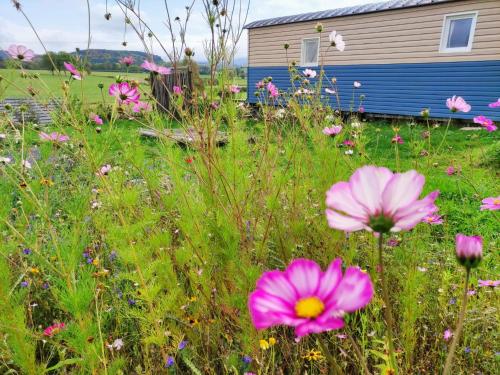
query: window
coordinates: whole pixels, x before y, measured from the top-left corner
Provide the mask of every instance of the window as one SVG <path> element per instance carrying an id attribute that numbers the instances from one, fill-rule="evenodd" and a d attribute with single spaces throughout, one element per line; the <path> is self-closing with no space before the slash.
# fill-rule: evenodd
<path id="1" fill-rule="evenodd" d="M 302 40 L 301 56 L 301 66 L 309 67 L 318 65 L 319 54 L 319 50 L 320 38 L 319 37 L 315 38 L 308 38 Z"/>
<path id="2" fill-rule="evenodd" d="M 460 13 L 448 15 L 445 16 L 444 21 L 441 41 L 440 52 L 444 53 L 463 52 L 469 52 L 472 50 L 472 46 L 477 18 L 478 12 L 473 12 L 471 13 Z"/>

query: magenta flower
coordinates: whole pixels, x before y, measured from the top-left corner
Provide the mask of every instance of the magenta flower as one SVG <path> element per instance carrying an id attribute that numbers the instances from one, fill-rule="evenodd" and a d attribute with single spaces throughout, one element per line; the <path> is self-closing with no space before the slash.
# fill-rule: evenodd
<path id="1" fill-rule="evenodd" d="M 355 89 L 356 88 L 359 88 L 363 85 L 358 81 L 354 81 L 353 85 Z"/>
<path id="2" fill-rule="evenodd" d="M 105 176 L 109 174 L 110 171 L 111 173 L 112 168 L 110 164 L 105 164 L 107 165 L 103 165 L 96 173 L 96 176 L 101 177 Z"/>
<path id="3" fill-rule="evenodd" d="M 452 330 L 448 329 L 444 331 L 443 338 L 445 341 L 449 341 L 452 338 L 453 334 Z"/>
<path id="4" fill-rule="evenodd" d="M 365 108 L 362 106 L 361 105 L 358 109 L 359 114 L 360 113 L 364 113 L 365 112 Z"/>
<path id="5" fill-rule="evenodd" d="M 118 61 L 122 64 L 128 67 L 132 65 L 134 62 L 134 58 L 131 56 L 126 56 L 121 59 Z"/>
<path id="6" fill-rule="evenodd" d="M 52 142 L 57 143 L 62 143 L 66 142 L 70 139 L 69 136 L 55 132 L 48 134 L 44 132 L 40 132 L 39 135 L 40 139 L 44 141 Z"/>
<path id="7" fill-rule="evenodd" d="M 237 85 L 232 85 L 229 87 L 229 91 L 233 94 L 236 94 L 240 92 L 241 90 L 241 88 Z"/>
<path id="8" fill-rule="evenodd" d="M 439 225 L 443 224 L 443 220 L 441 215 L 436 214 L 432 214 L 427 216 L 422 219 L 422 222 L 427 223 L 431 225 Z"/>
<path id="9" fill-rule="evenodd" d="M 167 75 L 171 74 L 171 69 L 166 67 L 160 66 L 152 62 L 145 60 L 141 65 L 141 67 L 151 72 L 156 73 L 162 75 Z"/>
<path id="10" fill-rule="evenodd" d="M 257 289 L 250 294 L 248 304 L 253 324 L 259 330 L 278 325 L 286 325 L 295 327 L 295 333 L 299 338 L 309 334 L 339 329 L 344 326 L 343 315 L 347 312 L 353 312 L 364 307 L 371 301 L 374 292 L 373 285 L 369 276 L 356 267 L 348 267 L 343 276 L 341 267 L 342 260 L 338 258 L 329 265 L 327 270 L 323 272 L 318 264 L 311 260 L 305 259 L 298 259 L 293 261 L 284 272 L 278 270 L 265 272 L 257 282 Z"/>
<path id="11" fill-rule="evenodd" d="M 256 88 L 259 89 L 263 89 L 265 87 L 265 83 L 262 81 L 260 81 L 256 83 Z"/>
<path id="12" fill-rule="evenodd" d="M 353 141 L 348 139 L 346 141 L 345 139 L 342 143 L 344 146 L 349 147 L 354 147 L 355 145 Z"/>
<path id="13" fill-rule="evenodd" d="M 310 78 L 315 78 L 317 76 L 317 72 L 315 70 L 309 69 L 305 69 L 303 72 L 304 76 Z"/>
<path id="14" fill-rule="evenodd" d="M 174 85 L 173 88 L 173 93 L 176 95 L 181 95 L 182 93 L 182 88 L 178 86 Z"/>
<path id="15" fill-rule="evenodd" d="M 77 80 L 81 80 L 82 78 L 80 73 L 75 67 L 75 66 L 70 63 L 64 62 L 64 65 L 67 71 L 68 70 L 71 74 L 73 79 Z"/>
<path id="16" fill-rule="evenodd" d="M 486 116 L 481 115 L 481 116 L 474 117 L 473 122 L 474 120 L 474 123 L 478 124 L 484 127 L 489 132 L 491 132 L 497 130 L 497 128 L 494 123 L 491 119 L 484 117 Z"/>
<path id="17" fill-rule="evenodd" d="M 125 104 L 136 103 L 139 101 L 140 95 L 136 87 L 131 87 L 128 82 L 120 82 L 122 83 L 117 83 L 110 85 L 109 90 L 109 95 L 115 96 L 120 104 Z"/>
<path id="18" fill-rule="evenodd" d="M 478 282 L 478 286 L 481 287 L 496 287 L 500 285 L 500 280 L 483 280 L 479 279 Z"/>
<path id="19" fill-rule="evenodd" d="M 404 142 L 401 136 L 396 134 L 393 138 L 392 137 L 391 143 L 404 144 Z"/>
<path id="20" fill-rule="evenodd" d="M 8 48 L 7 52 L 12 58 L 17 60 L 29 62 L 33 59 L 35 55 L 33 51 L 22 45 L 12 45 Z"/>
<path id="21" fill-rule="evenodd" d="M 471 110 L 471 106 L 461 97 L 455 95 L 451 98 L 448 98 L 446 102 L 447 107 L 449 108 L 451 112 L 462 112 L 466 113 L 470 111 Z"/>
<path id="22" fill-rule="evenodd" d="M 490 103 L 489 106 L 491 108 L 500 108 L 500 97 L 496 102 Z"/>
<path id="23" fill-rule="evenodd" d="M 267 90 L 269 94 L 272 98 L 276 98 L 280 95 L 279 94 L 277 87 L 271 82 L 270 81 L 267 85 Z"/>
<path id="24" fill-rule="evenodd" d="M 90 116 L 90 120 L 97 124 L 97 125 L 101 125 L 103 124 L 103 120 L 102 119 L 99 115 L 95 114 L 91 114 Z"/>
<path id="25" fill-rule="evenodd" d="M 378 233 L 395 232 L 411 229 L 421 222 L 423 218 L 437 211 L 437 207 L 434 202 L 439 194 L 436 190 L 420 200 L 418 198 L 422 191 L 426 178 L 413 170 L 403 173 L 393 173 L 387 168 L 371 166 L 365 166 L 356 170 L 347 182 L 339 182 L 333 185 L 326 194 L 326 216 L 330 227 L 348 232 L 363 230 L 373 231 Z"/>
<path id="26" fill-rule="evenodd" d="M 446 172 L 448 176 L 451 176 L 457 173 L 457 171 L 454 166 L 449 166 L 448 168 L 447 166 Z"/>
<path id="27" fill-rule="evenodd" d="M 65 324 L 63 323 L 57 323 L 53 325 L 48 327 L 43 331 L 43 335 L 49 337 L 51 337 L 58 333 L 65 328 Z"/>
<path id="28" fill-rule="evenodd" d="M 481 260 L 482 256 L 483 244 L 483 240 L 481 236 L 468 236 L 461 234 L 457 234 L 455 239 L 456 245 L 456 255 L 459 262 L 464 266 L 468 268 L 473 268 L 477 266 Z"/>
<path id="29" fill-rule="evenodd" d="M 483 205 L 481 205 L 481 211 L 488 210 L 494 211 L 499 210 L 500 210 L 500 196 L 496 197 L 492 197 L 486 198 L 483 200 L 482 201 Z"/>
<path id="30" fill-rule="evenodd" d="M 339 134 L 342 130 L 344 128 L 340 125 L 335 125 L 331 127 L 325 127 L 322 132 L 323 132 L 323 134 L 330 136 L 334 136 Z"/>
<path id="31" fill-rule="evenodd" d="M 148 112 L 152 111 L 152 107 L 148 102 L 138 101 L 139 102 L 135 103 L 132 110 L 136 113 L 144 112 Z"/>

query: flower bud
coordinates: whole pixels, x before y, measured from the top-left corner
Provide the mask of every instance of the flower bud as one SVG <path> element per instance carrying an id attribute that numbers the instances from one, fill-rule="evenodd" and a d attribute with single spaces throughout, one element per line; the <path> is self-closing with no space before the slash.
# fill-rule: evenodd
<path id="1" fill-rule="evenodd" d="M 188 47 L 186 47 L 184 52 L 187 57 L 190 57 L 194 55 L 194 53 L 192 49 Z"/>
<path id="2" fill-rule="evenodd" d="M 318 22 L 315 27 L 316 32 L 322 32 L 323 30 L 323 24 Z"/>
<path id="3" fill-rule="evenodd" d="M 423 108 L 421 112 L 421 116 L 425 119 L 427 119 L 430 115 L 430 109 L 428 108 Z"/>
<path id="4" fill-rule="evenodd" d="M 480 262 L 482 258 L 482 243 L 483 241 L 481 236 L 468 236 L 461 234 L 456 234 L 456 255 L 459 262 L 461 264 L 468 269 L 477 267 Z"/>
<path id="5" fill-rule="evenodd" d="M 289 49 L 290 45 L 287 43 L 284 44 L 284 49 L 287 50 Z"/>
<path id="6" fill-rule="evenodd" d="M 109 21 L 111 18 L 111 13 L 107 12 L 109 13 L 105 13 L 105 16 L 104 14 L 105 19 Z"/>

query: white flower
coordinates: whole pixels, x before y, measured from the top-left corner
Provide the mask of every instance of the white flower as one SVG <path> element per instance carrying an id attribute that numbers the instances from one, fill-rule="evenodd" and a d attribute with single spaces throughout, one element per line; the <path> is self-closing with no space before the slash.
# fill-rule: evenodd
<path id="1" fill-rule="evenodd" d="M 343 52 L 345 49 L 345 43 L 341 34 L 337 33 L 334 29 L 330 34 L 329 36 L 329 40 L 332 46 L 335 46 L 339 51 Z"/>
<path id="2" fill-rule="evenodd" d="M 336 94 L 336 91 L 332 89 L 326 88 L 325 87 L 325 92 L 332 95 Z"/>
<path id="3" fill-rule="evenodd" d="M 0 133 L 0 139 L 2 140 L 6 139 L 6 134 L 2 133 Z"/>
<path id="4" fill-rule="evenodd" d="M 118 351 L 123 347 L 124 343 L 122 339 L 120 338 L 118 339 L 117 339 L 113 342 L 112 346 Z"/>
<path id="5" fill-rule="evenodd" d="M 0 157 L 0 163 L 4 163 L 7 164 L 11 163 L 12 159 L 8 157 Z"/>
<path id="6" fill-rule="evenodd" d="M 22 166 L 23 166 L 28 169 L 31 169 L 32 167 L 31 163 L 27 160 L 22 160 Z"/>
<path id="7" fill-rule="evenodd" d="M 353 151 L 354 150 L 350 149 L 345 151 L 345 155 L 352 155 L 353 153 Z"/>
<path id="8" fill-rule="evenodd" d="M 304 76 L 308 77 L 309 78 L 315 78 L 317 76 L 317 72 L 315 70 L 309 69 L 305 69 L 303 72 Z"/>
<path id="9" fill-rule="evenodd" d="M 353 86 L 356 88 L 360 88 L 362 86 L 360 82 L 358 81 L 354 81 Z"/>

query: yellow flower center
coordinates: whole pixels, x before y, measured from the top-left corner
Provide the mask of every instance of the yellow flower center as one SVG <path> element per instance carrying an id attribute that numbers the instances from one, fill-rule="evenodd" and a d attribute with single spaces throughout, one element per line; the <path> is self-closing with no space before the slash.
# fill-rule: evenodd
<path id="1" fill-rule="evenodd" d="M 315 318 L 321 314 L 324 311 L 325 307 L 323 303 L 319 298 L 315 297 L 309 297 L 307 298 L 303 298 L 298 301 L 295 306 L 295 311 L 297 315 L 302 318 Z"/>
<path id="2" fill-rule="evenodd" d="M 500 205 L 500 199 L 495 199 L 494 201 L 493 199 L 493 204 L 496 205 Z"/>

